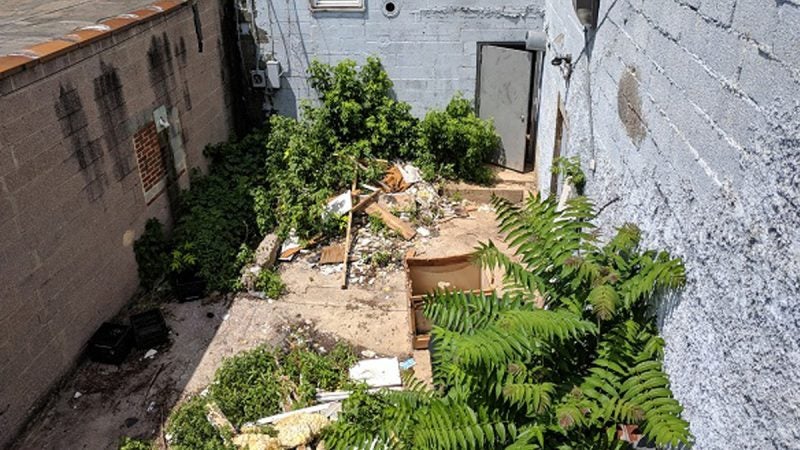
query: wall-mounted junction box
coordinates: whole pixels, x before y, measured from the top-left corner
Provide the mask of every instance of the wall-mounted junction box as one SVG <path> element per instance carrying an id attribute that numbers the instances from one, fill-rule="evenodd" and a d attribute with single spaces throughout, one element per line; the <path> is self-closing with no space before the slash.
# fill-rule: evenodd
<path id="1" fill-rule="evenodd" d="M 273 89 L 279 89 L 280 87 L 281 68 L 279 62 L 275 60 L 270 60 L 266 62 L 266 72 L 267 76 L 268 86 Z"/>

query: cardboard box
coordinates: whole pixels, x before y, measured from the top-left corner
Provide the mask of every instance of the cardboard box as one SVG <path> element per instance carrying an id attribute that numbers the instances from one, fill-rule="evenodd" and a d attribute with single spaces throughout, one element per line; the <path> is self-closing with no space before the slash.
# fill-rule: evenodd
<path id="1" fill-rule="evenodd" d="M 409 305 L 413 349 L 428 349 L 430 341 L 430 335 L 433 325 L 423 314 L 425 296 L 438 290 L 469 291 L 478 292 L 485 291 L 486 281 L 486 276 L 479 264 L 473 261 L 474 253 L 435 258 L 425 257 L 414 257 L 411 253 L 406 255 L 404 262 L 407 281 L 407 294 Z"/>

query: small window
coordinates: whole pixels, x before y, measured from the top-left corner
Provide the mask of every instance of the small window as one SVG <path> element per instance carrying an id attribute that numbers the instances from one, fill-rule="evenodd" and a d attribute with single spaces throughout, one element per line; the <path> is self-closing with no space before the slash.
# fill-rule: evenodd
<path id="1" fill-rule="evenodd" d="M 364 11 L 364 0 L 310 0 L 312 10 L 339 10 Z"/>

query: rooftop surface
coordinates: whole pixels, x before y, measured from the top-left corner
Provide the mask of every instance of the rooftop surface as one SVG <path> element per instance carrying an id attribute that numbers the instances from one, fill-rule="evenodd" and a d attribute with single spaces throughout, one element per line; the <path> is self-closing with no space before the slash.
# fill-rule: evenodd
<path id="1" fill-rule="evenodd" d="M 39 43 L 68 34 L 76 28 L 95 24 L 99 20 L 125 13 L 150 4 L 153 0 L 54 0 L 50 1 L 34 0 L 0 0 L 0 55 L 16 52 Z"/>

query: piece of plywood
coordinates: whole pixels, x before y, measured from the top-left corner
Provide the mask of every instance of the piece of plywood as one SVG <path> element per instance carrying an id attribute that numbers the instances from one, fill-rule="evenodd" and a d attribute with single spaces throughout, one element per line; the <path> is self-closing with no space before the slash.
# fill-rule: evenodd
<path id="1" fill-rule="evenodd" d="M 410 240 L 418 233 L 410 225 L 402 220 L 380 205 L 375 203 L 372 203 L 366 207 L 366 212 L 369 214 L 374 214 L 379 216 L 387 226 L 401 234 L 405 240 Z"/>
<path id="2" fill-rule="evenodd" d="M 320 265 L 333 264 L 337 264 L 342 263 L 345 256 L 345 247 L 341 244 L 335 244 L 333 245 L 327 246 L 322 249 L 319 263 Z"/>

